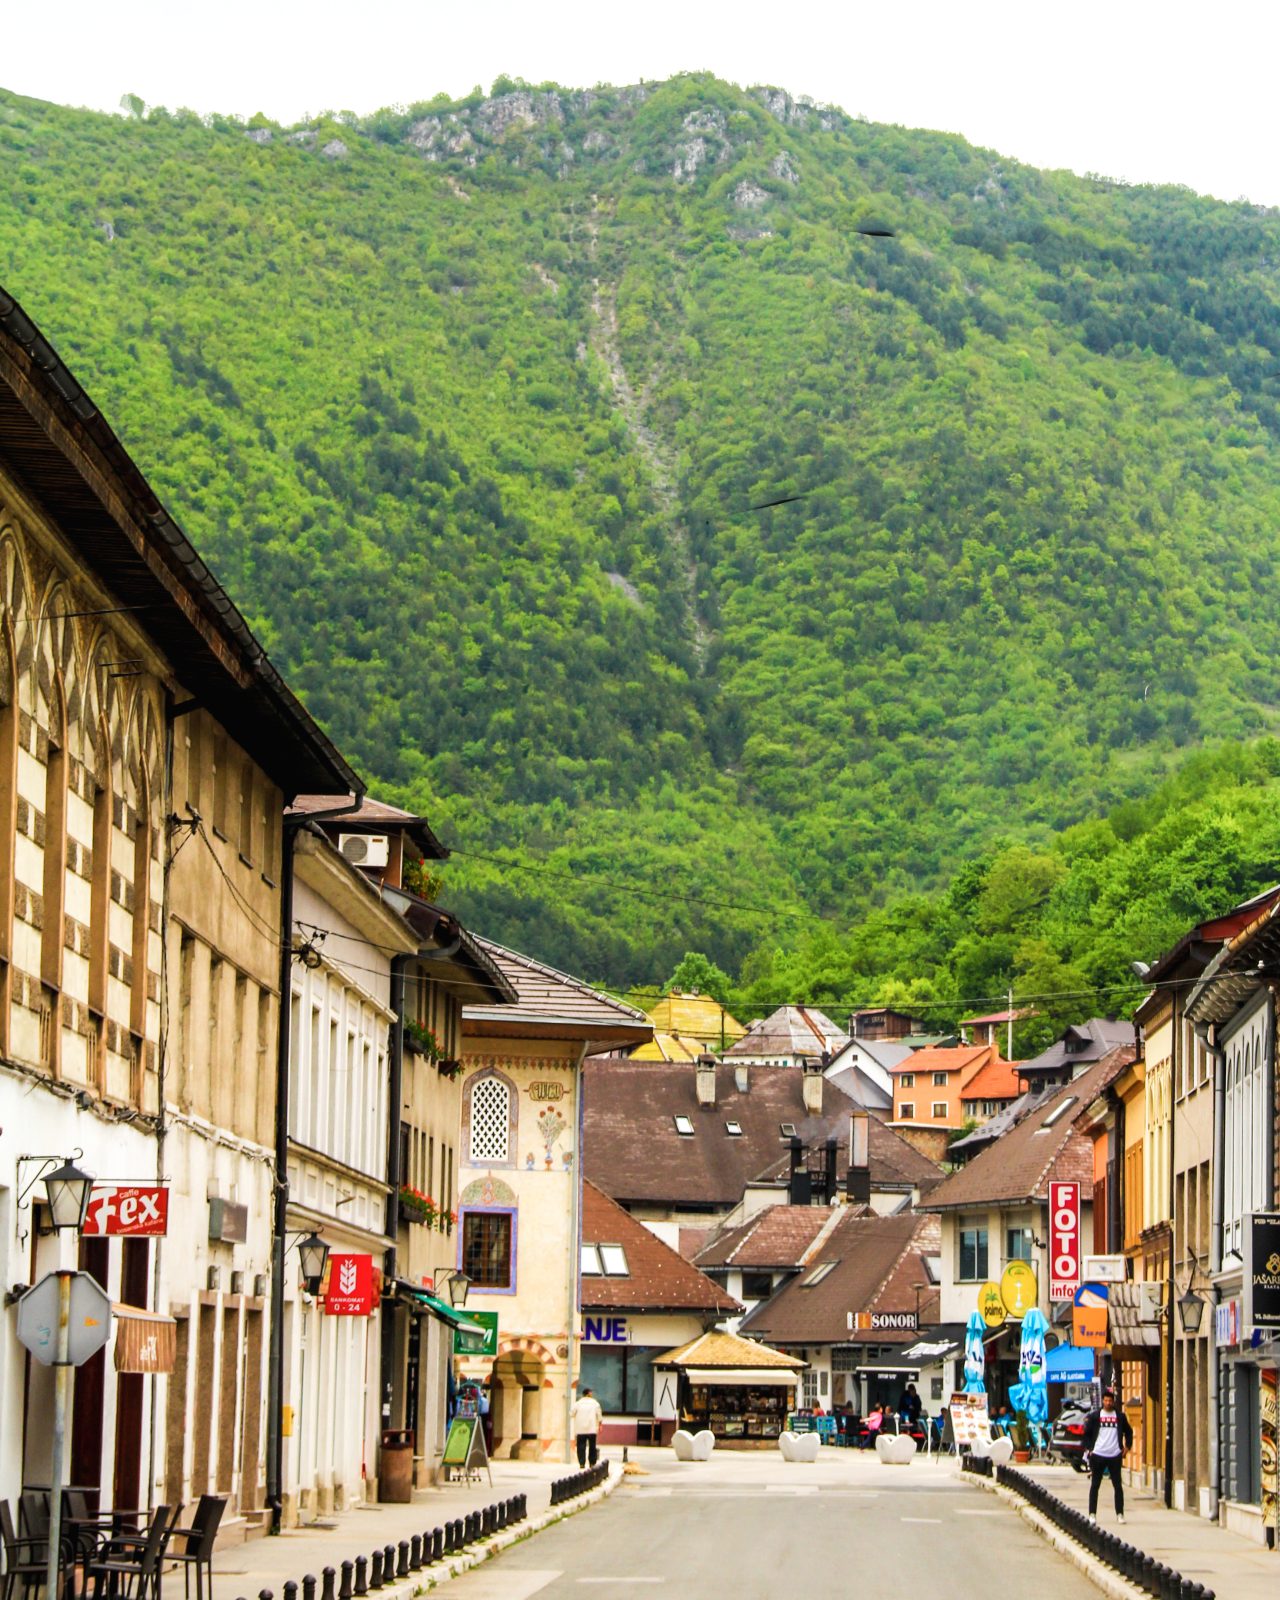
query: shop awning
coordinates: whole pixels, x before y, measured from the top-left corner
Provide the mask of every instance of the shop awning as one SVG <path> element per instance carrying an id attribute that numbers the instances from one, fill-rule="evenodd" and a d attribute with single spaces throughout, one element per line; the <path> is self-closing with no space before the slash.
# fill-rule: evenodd
<path id="1" fill-rule="evenodd" d="M 464 1312 L 439 1299 L 424 1289 L 400 1284 L 399 1289 L 402 1297 L 421 1306 L 454 1328 L 467 1334 L 482 1338 L 486 1338 L 486 1328 L 467 1318 Z"/>
<path id="2" fill-rule="evenodd" d="M 114 1367 L 117 1372 L 141 1374 L 165 1374 L 173 1372 L 176 1361 L 176 1322 L 173 1317 L 125 1304 L 113 1303 L 112 1309 L 115 1321 Z"/>
<path id="3" fill-rule="evenodd" d="M 710 1386 L 775 1387 L 795 1387 L 798 1382 L 797 1372 L 774 1368 L 708 1369 L 685 1368 L 684 1373 L 691 1383 Z"/>
<path id="4" fill-rule="evenodd" d="M 1091 1381 L 1095 1374 L 1094 1353 L 1091 1348 L 1079 1347 L 1069 1344 L 1062 1344 L 1048 1351 L 1046 1358 L 1047 1381 L 1061 1383 Z"/>

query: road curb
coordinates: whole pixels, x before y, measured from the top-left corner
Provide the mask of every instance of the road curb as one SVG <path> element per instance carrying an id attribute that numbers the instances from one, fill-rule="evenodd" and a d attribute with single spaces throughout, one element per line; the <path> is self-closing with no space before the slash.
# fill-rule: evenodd
<path id="1" fill-rule="evenodd" d="M 610 1462 L 611 1471 L 604 1483 L 575 1500 L 551 1508 L 442 1561 L 439 1565 L 392 1585 L 385 1585 L 379 1592 L 379 1600 L 411 1600 L 492 1559 L 508 1548 L 565 1519 L 581 1512 L 611 1495 L 622 1483 L 624 1475 L 619 1464 Z"/>
<path id="2" fill-rule="evenodd" d="M 1089 1552 L 1014 1492 L 980 1476 L 965 1474 L 961 1480 L 997 1497 L 1016 1511 L 1050 1546 L 1063 1555 L 1111 1600 L 1150 1600 L 1146 1592 L 1130 1582 Z"/>

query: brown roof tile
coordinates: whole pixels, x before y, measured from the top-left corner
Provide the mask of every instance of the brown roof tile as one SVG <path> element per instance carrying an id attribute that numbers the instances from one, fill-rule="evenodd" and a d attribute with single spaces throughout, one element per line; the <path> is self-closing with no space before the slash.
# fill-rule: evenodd
<path id="1" fill-rule="evenodd" d="M 585 1311 L 603 1309 L 638 1312 L 665 1311 L 697 1311 L 723 1317 L 741 1308 L 735 1299 L 633 1217 L 589 1180 L 583 1185 L 583 1244 L 620 1244 L 624 1250 L 629 1271 L 626 1276 L 583 1275 L 581 1281 L 581 1307 Z"/>
<path id="2" fill-rule="evenodd" d="M 833 1055 L 849 1043 L 849 1037 L 825 1013 L 813 1006 L 784 1005 L 766 1017 L 753 1022 L 746 1031 L 725 1053 L 731 1059 L 782 1056 L 818 1058 L 826 1051 Z"/>
<path id="3" fill-rule="evenodd" d="M 653 1203 L 723 1210 L 736 1205 L 751 1180 L 773 1181 L 784 1174 L 790 1160 L 780 1125 L 790 1123 L 806 1144 L 838 1140 L 838 1176 L 847 1169 L 851 1100 L 828 1081 L 825 1085 L 823 1116 L 811 1119 L 804 1110 L 800 1067 L 758 1067 L 751 1069 L 747 1092 L 737 1090 L 732 1062 L 717 1066 L 717 1105 L 705 1109 L 697 1104 L 695 1067 L 684 1064 L 598 1058 L 585 1063 L 583 1154 L 587 1176 L 624 1204 Z M 931 1187 L 941 1176 L 936 1165 L 873 1117 L 869 1125 L 872 1184 Z M 687 1137 L 676 1132 L 675 1116 L 688 1116 L 695 1132 Z M 730 1120 L 741 1126 L 740 1136 L 726 1132 Z"/>
<path id="4" fill-rule="evenodd" d="M 1074 1126 L 1087 1106 L 1137 1056 L 1132 1044 L 1113 1049 L 1072 1082 L 1045 1096 L 1043 1102 L 936 1188 L 921 1204 L 931 1210 L 949 1209 L 984 1202 L 1046 1199 L 1049 1178 L 1080 1181 L 1085 1195 L 1092 1193 L 1092 1158 L 1090 1142 Z"/>
<path id="5" fill-rule="evenodd" d="M 514 1005 L 493 1007 L 465 1005 L 463 1012 L 464 1036 L 515 1037 L 534 1031 L 543 1037 L 586 1038 L 596 1049 L 648 1040 L 652 1035 L 652 1025 L 644 1013 L 563 972 L 486 939 L 476 940 L 519 997 Z"/>
<path id="6" fill-rule="evenodd" d="M 655 1359 L 654 1364 L 669 1364 L 710 1369 L 754 1368 L 758 1370 L 782 1368 L 798 1369 L 808 1365 L 803 1360 L 772 1349 L 761 1343 L 721 1331 L 709 1331 L 690 1342 Z"/>
<path id="7" fill-rule="evenodd" d="M 915 1286 L 932 1287 L 923 1259 L 940 1248 L 940 1226 L 937 1219 L 913 1211 L 886 1216 L 866 1215 L 844 1217 L 814 1252 L 803 1271 L 745 1318 L 742 1332 L 782 1345 L 849 1342 L 848 1313 L 863 1311 L 916 1311 Z M 875 1342 L 895 1342 L 895 1335 L 877 1332 Z M 831 1270 L 812 1283 L 824 1263 L 833 1263 Z"/>
<path id="8" fill-rule="evenodd" d="M 821 1230 L 831 1219 L 830 1207 L 780 1205 L 769 1207 L 746 1221 L 717 1232 L 695 1258 L 699 1268 L 794 1268 L 802 1263 Z"/>

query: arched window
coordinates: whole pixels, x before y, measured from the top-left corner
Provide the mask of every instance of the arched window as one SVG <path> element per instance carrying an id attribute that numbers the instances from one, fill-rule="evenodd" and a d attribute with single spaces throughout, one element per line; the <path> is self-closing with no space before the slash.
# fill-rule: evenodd
<path id="1" fill-rule="evenodd" d="M 489 1071 L 476 1078 L 472 1085 L 469 1098 L 468 1158 L 471 1165 L 508 1166 L 515 1163 L 515 1123 L 516 1099 L 513 1087 L 506 1079 Z"/>

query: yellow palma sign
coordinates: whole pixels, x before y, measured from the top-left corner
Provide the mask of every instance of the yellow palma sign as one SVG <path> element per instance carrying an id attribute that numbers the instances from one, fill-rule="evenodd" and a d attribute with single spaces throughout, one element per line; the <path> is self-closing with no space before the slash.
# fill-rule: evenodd
<path id="1" fill-rule="evenodd" d="M 1020 1261 L 1011 1261 L 1005 1268 L 1000 1281 L 1000 1294 L 1009 1319 L 1019 1320 L 1037 1303 L 1037 1284 L 1035 1274 L 1027 1263 Z"/>
<path id="2" fill-rule="evenodd" d="M 994 1327 L 1000 1326 L 1006 1319 L 1007 1313 L 1001 1290 L 1000 1284 L 994 1281 L 988 1281 L 982 1285 L 978 1295 L 978 1310 L 987 1326 Z"/>

